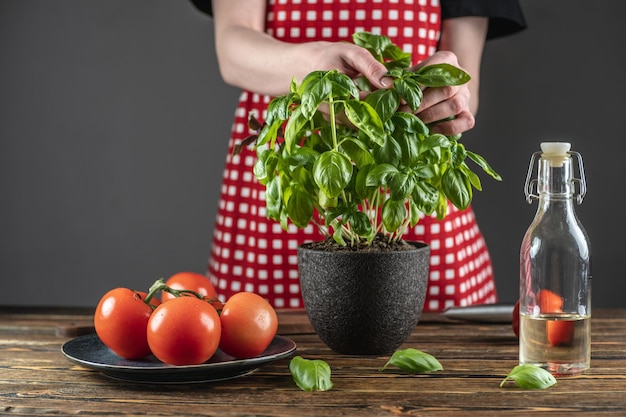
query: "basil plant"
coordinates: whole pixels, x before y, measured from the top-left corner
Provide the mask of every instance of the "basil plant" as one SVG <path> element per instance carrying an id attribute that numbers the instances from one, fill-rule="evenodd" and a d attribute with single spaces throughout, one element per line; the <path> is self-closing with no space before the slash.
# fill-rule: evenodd
<path id="1" fill-rule="evenodd" d="M 481 189 L 480 179 L 465 162 L 471 159 L 493 178 L 500 180 L 499 176 L 482 157 L 466 149 L 459 141 L 460 136 L 451 137 L 430 132 L 429 127 L 414 114 L 422 100 L 422 88 L 460 85 L 469 82 L 470 76 L 459 68 L 446 64 L 425 66 L 415 71 L 409 70 L 411 56 L 392 43 L 388 37 L 364 32 L 353 34 L 353 41 L 367 50 L 388 68 L 388 75 L 394 80 L 391 88 L 372 91 L 365 77 L 354 80 L 337 70 L 315 71 L 309 74 L 299 84 L 294 78 L 288 94 L 274 98 L 269 104 L 265 122 L 261 123 L 252 116 L 249 125 L 259 132 L 246 140 L 245 144 L 254 141 L 258 157 L 253 173 L 266 188 L 266 207 L 268 217 L 277 221 L 286 229 L 290 221 L 300 229 L 312 223 L 341 245 L 370 244 L 378 233 L 387 236 L 390 241 L 401 240 L 404 230 L 417 224 L 421 214 L 435 214 L 440 219 L 445 218 L 448 200 L 458 208 L 467 208 L 472 199 L 472 188 Z M 399 111 L 407 106 L 412 112 Z"/>

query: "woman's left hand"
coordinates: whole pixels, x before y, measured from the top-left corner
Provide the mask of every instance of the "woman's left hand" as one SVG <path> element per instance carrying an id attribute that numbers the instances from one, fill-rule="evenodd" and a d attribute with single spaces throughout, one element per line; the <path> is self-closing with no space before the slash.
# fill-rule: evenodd
<path id="1" fill-rule="evenodd" d="M 475 126 L 475 119 L 473 114 L 470 109 L 470 100 L 471 94 L 468 84 L 457 86 L 451 86 L 431 88 L 425 88 L 423 91 L 423 99 L 421 104 L 416 113 L 424 123 L 431 125 L 431 131 L 435 133 L 439 133 L 447 135 L 455 135 L 469 130 Z M 428 65 L 445 63 L 459 67 L 458 59 L 454 53 L 447 51 L 439 51 L 419 64 L 415 69 Z"/>

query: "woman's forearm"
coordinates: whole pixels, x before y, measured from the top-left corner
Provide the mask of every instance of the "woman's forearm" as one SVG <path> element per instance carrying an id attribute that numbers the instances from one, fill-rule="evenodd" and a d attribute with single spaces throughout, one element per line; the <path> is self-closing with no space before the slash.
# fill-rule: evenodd
<path id="1" fill-rule="evenodd" d="M 262 94 L 277 95 L 287 93 L 291 80 L 295 76 L 300 79 L 312 70 L 312 66 L 323 52 L 321 42 L 298 44 L 287 43 L 276 39 L 264 32 L 265 16 L 265 0 L 213 0 L 216 49 L 221 75 L 225 82 L 231 85 Z"/>
<path id="2" fill-rule="evenodd" d="M 284 94 L 288 92 L 291 80 L 294 76 L 300 80 L 309 72 L 306 68 L 309 61 L 302 56 L 307 45 L 303 44 L 291 44 L 279 41 L 264 34 L 245 27 L 237 26 L 230 26 L 219 35 L 222 39 L 219 44 L 217 53 L 219 57 L 220 71 L 225 82 L 231 85 L 258 93 L 274 96 Z"/>

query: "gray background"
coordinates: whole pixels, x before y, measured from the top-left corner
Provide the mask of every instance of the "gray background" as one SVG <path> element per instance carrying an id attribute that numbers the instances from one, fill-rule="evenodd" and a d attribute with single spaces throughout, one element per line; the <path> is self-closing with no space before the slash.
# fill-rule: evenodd
<path id="1" fill-rule="evenodd" d="M 214 54 L 212 21 L 196 11 L 188 1 L 124 0 L 0 0 L 0 283 L 0 305 L 60 305 L 93 306 L 106 290 L 121 285 L 145 290 L 155 280 L 181 270 L 205 271 L 229 131 L 238 91 L 221 83 Z M 498 291 L 502 302 L 517 299 L 519 243 L 537 208 L 524 202 L 523 184 L 530 156 L 543 140 L 569 140 L 585 159 L 589 193 L 578 213 L 593 243 L 594 306 L 624 307 L 626 286 L 620 258 L 624 252 L 624 187 L 620 177 L 623 152 L 626 85 L 624 51 L 626 2 L 611 0 L 522 0 L 530 29 L 515 36 L 487 43 L 482 76 L 481 105 L 477 127 L 463 137 L 467 147 L 485 156 L 505 179 L 499 184 L 483 176 L 484 191 L 475 195 L 474 209 L 493 255 Z"/>

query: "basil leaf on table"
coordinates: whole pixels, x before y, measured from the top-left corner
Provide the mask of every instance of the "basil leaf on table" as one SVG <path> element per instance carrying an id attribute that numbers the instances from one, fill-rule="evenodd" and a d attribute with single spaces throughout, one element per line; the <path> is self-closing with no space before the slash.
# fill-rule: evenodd
<path id="1" fill-rule="evenodd" d="M 501 382 L 500 387 L 503 387 L 507 380 L 513 380 L 520 388 L 527 389 L 546 389 L 556 384 L 557 382 L 554 376 L 546 370 L 534 365 L 526 364 L 514 367 L 507 377 Z"/>
<path id="2" fill-rule="evenodd" d="M 295 356 L 290 362 L 289 369 L 296 385 L 304 391 L 325 391 L 330 390 L 333 386 L 331 379 L 331 368 L 324 360 L 311 360 L 305 359 L 300 356 Z"/>
<path id="3" fill-rule="evenodd" d="M 443 370 L 443 368 L 439 361 L 433 356 L 429 354 L 413 348 L 408 348 L 406 349 L 396 351 L 380 371 L 384 371 L 388 366 L 392 365 L 409 372 L 414 373 L 423 373 Z"/>

